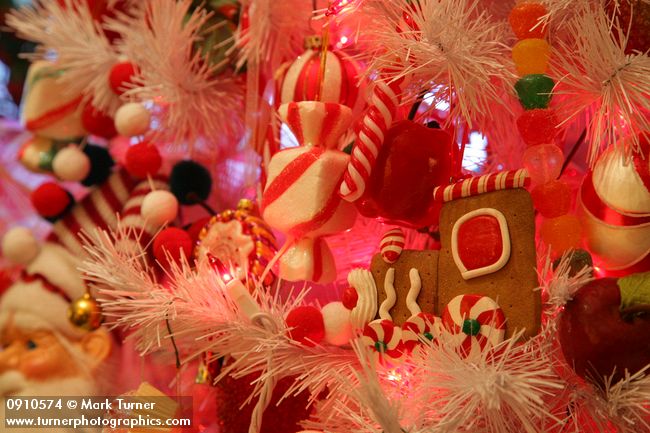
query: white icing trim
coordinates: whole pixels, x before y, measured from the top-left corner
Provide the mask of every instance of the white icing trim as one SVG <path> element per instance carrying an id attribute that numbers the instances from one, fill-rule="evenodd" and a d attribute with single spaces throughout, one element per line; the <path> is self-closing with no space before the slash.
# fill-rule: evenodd
<path id="1" fill-rule="evenodd" d="M 392 317 L 389 312 L 392 309 L 396 302 L 397 297 L 396 292 L 394 286 L 394 280 L 395 268 L 389 268 L 386 273 L 384 283 L 384 289 L 386 293 L 387 298 L 382 303 L 379 309 L 379 315 L 381 319 L 390 320 L 392 321 Z"/>
<path id="2" fill-rule="evenodd" d="M 351 311 L 350 318 L 350 322 L 355 329 L 363 329 L 365 325 L 374 319 L 377 313 L 377 288 L 371 272 L 365 269 L 358 268 L 351 271 L 348 275 L 348 283 L 356 290 L 358 297 L 357 304 Z"/>
<path id="3" fill-rule="evenodd" d="M 456 221 L 453 227 L 451 237 L 451 249 L 453 258 L 456 265 L 460 271 L 462 276 L 465 280 L 493 273 L 504 267 L 507 263 L 510 257 L 511 249 L 511 245 L 507 221 L 503 213 L 493 208 L 480 208 L 465 214 Z M 472 270 L 467 269 L 460 258 L 458 252 L 458 233 L 459 229 L 463 223 L 472 218 L 480 215 L 488 215 L 496 218 L 499 223 L 502 239 L 502 253 L 499 259 L 493 264 L 485 267 Z"/>
<path id="4" fill-rule="evenodd" d="M 411 285 L 409 291 L 406 298 L 406 305 L 412 315 L 416 315 L 421 312 L 421 308 L 419 306 L 417 302 L 417 297 L 418 297 L 422 287 L 421 280 L 418 270 L 414 268 L 411 268 L 409 274 L 410 283 Z"/>

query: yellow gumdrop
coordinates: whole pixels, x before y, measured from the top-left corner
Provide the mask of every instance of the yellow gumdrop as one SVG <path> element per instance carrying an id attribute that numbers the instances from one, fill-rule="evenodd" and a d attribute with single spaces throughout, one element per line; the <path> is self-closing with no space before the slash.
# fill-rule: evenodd
<path id="1" fill-rule="evenodd" d="M 550 45 L 543 39 L 530 38 L 519 41 L 512 49 L 512 57 L 517 68 L 518 73 L 522 76 L 530 74 L 542 74 L 546 72 L 550 56 Z"/>

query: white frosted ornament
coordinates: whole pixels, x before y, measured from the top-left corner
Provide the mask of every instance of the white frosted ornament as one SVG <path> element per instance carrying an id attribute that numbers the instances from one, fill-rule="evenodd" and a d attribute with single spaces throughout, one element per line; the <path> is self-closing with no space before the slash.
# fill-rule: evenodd
<path id="1" fill-rule="evenodd" d="M 344 306 L 342 302 L 333 302 L 322 307 L 321 312 L 323 317 L 325 332 L 325 341 L 330 344 L 338 346 L 348 344 L 352 336 L 352 327 L 350 321 L 350 311 Z"/>
<path id="2" fill-rule="evenodd" d="M 164 190 L 158 190 L 148 193 L 144 198 L 141 205 L 141 215 L 147 224 L 157 227 L 160 227 L 172 221 L 176 218 L 178 212 L 179 204 L 177 199 L 171 192 Z"/>
<path id="3" fill-rule="evenodd" d="M 145 134 L 150 129 L 151 115 L 149 111 L 140 103 L 125 103 L 116 111 L 114 119 L 115 121 L 115 128 L 120 135 L 131 137 Z"/>
<path id="4" fill-rule="evenodd" d="M 22 227 L 17 227 L 8 231 L 2 239 L 2 254 L 6 259 L 14 264 L 26 265 L 36 258 L 40 251 L 40 246 L 33 234 L 29 229 Z"/>
<path id="5" fill-rule="evenodd" d="M 76 145 L 70 145 L 58 151 L 53 160 L 52 165 L 54 173 L 58 178 L 64 181 L 80 182 L 86 178 L 90 172 L 91 168 L 91 162 L 87 155 Z"/>

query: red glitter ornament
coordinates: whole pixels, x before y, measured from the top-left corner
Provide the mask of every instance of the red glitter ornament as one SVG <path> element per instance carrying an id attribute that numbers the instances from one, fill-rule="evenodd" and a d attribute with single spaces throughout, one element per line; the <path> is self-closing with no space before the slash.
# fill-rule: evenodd
<path id="1" fill-rule="evenodd" d="M 114 93 L 121 96 L 133 83 L 133 78 L 136 73 L 136 68 L 133 63 L 126 61 L 124 62 L 116 63 L 112 68 L 109 75 L 109 84 Z"/>
<path id="2" fill-rule="evenodd" d="M 81 117 L 82 125 L 89 133 L 106 139 L 110 139 L 116 136 L 117 132 L 114 125 L 114 119 L 111 117 L 94 108 L 90 103 L 84 106 Z"/>
<path id="3" fill-rule="evenodd" d="M 126 152 L 124 164 L 126 169 L 131 176 L 138 178 L 145 178 L 149 175 L 153 175 L 157 174 L 162 164 L 162 158 L 156 146 L 148 142 L 142 142 L 130 147 Z"/>
<path id="4" fill-rule="evenodd" d="M 31 201 L 33 206 L 40 215 L 45 218 L 55 218 L 61 215 L 68 207 L 72 201 L 70 194 L 63 188 L 56 183 L 52 182 L 48 182 L 41 185 L 31 193 Z"/>
<path id="5" fill-rule="evenodd" d="M 287 327 L 292 328 L 289 332 L 291 338 L 307 346 L 314 346 L 322 341 L 325 335 L 324 323 L 322 313 L 318 308 L 311 306 L 300 306 L 289 312 L 286 319 Z"/>
<path id="6" fill-rule="evenodd" d="M 153 253 L 156 259 L 163 267 L 167 267 L 170 263 L 168 257 L 176 263 L 180 263 L 182 254 L 189 259 L 192 255 L 192 240 L 190 236 L 186 231 L 179 228 L 170 227 L 161 231 L 155 238 L 153 244 Z"/>

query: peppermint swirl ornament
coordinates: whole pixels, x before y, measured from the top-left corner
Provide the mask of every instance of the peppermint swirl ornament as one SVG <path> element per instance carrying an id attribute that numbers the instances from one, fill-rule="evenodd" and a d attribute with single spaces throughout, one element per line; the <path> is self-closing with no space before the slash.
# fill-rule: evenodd
<path id="1" fill-rule="evenodd" d="M 431 314 L 422 312 L 410 317 L 402 326 L 402 343 L 404 350 L 408 353 L 412 352 L 415 347 L 424 339 L 431 341 L 436 340 L 439 338 L 441 330 L 441 319 Z"/>
<path id="2" fill-rule="evenodd" d="M 505 315 L 497 303 L 488 296 L 474 295 L 458 295 L 450 301 L 443 312 L 442 319 L 443 330 L 451 334 L 451 342 L 462 354 L 469 356 L 501 343 L 504 339 L 506 330 Z"/>
<path id="3" fill-rule="evenodd" d="M 402 343 L 402 330 L 391 321 L 379 319 L 366 324 L 361 339 L 362 345 L 368 348 L 376 357 L 379 363 L 383 365 L 397 363 L 404 354 Z"/>

